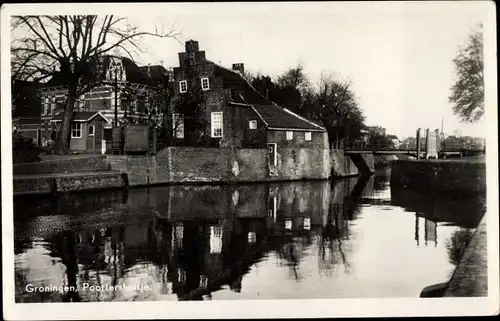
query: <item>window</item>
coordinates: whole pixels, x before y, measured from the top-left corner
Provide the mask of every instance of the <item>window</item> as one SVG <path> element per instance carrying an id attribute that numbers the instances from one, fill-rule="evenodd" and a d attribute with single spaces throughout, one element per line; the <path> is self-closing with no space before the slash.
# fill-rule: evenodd
<path id="1" fill-rule="evenodd" d="M 53 96 L 52 95 L 51 100 L 48 114 L 50 114 L 55 113 L 57 105 L 56 107 L 56 98 L 57 97 Z"/>
<path id="2" fill-rule="evenodd" d="M 305 135 L 305 140 L 307 141 L 311 141 L 312 139 L 312 133 L 310 132 L 306 132 Z"/>
<path id="3" fill-rule="evenodd" d="M 46 115 L 50 114 L 50 99 L 49 97 L 45 97 L 44 100 L 44 105 L 45 113 Z"/>
<path id="4" fill-rule="evenodd" d="M 95 126 L 93 125 L 89 125 L 88 130 L 88 136 L 94 136 L 95 134 Z"/>
<path id="5" fill-rule="evenodd" d="M 221 112 L 212 112 L 211 115 L 211 136 L 214 138 L 218 138 L 223 136 L 223 121 L 222 123 L 223 117 L 223 113 Z"/>
<path id="6" fill-rule="evenodd" d="M 202 90 L 205 90 L 203 91 L 209 90 L 209 78 L 204 77 L 206 78 L 201 78 L 201 84 Z"/>
<path id="7" fill-rule="evenodd" d="M 71 126 L 71 138 L 81 138 L 82 132 L 82 124 L 78 122 L 73 122 Z"/>
<path id="8" fill-rule="evenodd" d="M 249 129 L 257 129 L 257 121 L 255 120 L 250 120 L 249 123 Z"/>
<path id="9" fill-rule="evenodd" d="M 179 82 L 179 85 L 180 93 L 186 93 L 187 91 L 187 81 L 185 80 L 183 80 Z"/>
<path id="10" fill-rule="evenodd" d="M 286 140 L 292 140 L 293 138 L 293 132 L 291 131 L 287 131 L 286 134 Z"/>
<path id="11" fill-rule="evenodd" d="M 175 113 L 176 114 L 172 114 L 172 121 L 173 121 L 172 125 L 173 133 L 174 137 L 179 138 L 184 138 L 184 120 L 183 115 Z"/>

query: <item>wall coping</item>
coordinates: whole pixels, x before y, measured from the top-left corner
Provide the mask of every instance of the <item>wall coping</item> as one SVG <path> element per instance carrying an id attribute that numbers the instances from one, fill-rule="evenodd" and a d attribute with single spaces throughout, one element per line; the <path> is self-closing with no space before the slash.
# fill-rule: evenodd
<path id="1" fill-rule="evenodd" d="M 49 160 L 42 160 L 38 162 L 25 163 L 21 163 L 13 164 L 14 168 L 22 166 L 28 166 L 26 165 L 32 166 L 38 164 L 55 164 L 63 162 L 68 162 L 76 160 L 85 159 L 95 158 L 98 159 L 105 159 L 107 155 L 84 155 L 86 156 L 72 157 Z"/>
<path id="2" fill-rule="evenodd" d="M 421 160 L 413 159 L 399 159 L 394 161 L 397 163 L 405 163 L 426 164 L 434 164 L 432 165 L 439 164 L 484 164 L 486 163 L 485 159 L 431 159 L 419 159 Z"/>

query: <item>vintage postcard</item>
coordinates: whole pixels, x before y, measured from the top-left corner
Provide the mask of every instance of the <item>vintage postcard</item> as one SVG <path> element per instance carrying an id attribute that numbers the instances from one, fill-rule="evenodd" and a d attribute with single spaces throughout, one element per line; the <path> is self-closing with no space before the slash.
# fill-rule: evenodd
<path id="1" fill-rule="evenodd" d="M 499 313 L 497 96 L 495 3 L 487 1 L 343 2 L 8 4 L 1 7 L 1 109 L 3 312 L 6 320 L 181 318 L 235 318 L 494 315 Z"/>

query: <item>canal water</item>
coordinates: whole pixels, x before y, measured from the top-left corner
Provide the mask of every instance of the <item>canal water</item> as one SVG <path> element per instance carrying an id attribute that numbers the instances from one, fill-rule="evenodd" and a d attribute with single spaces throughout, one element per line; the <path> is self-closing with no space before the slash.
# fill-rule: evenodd
<path id="1" fill-rule="evenodd" d="M 390 172 L 382 171 L 371 177 L 327 181 L 215 186 L 168 186 L 72 195 L 56 198 L 17 197 L 14 201 L 16 302 L 114 301 L 164 300 L 300 299 L 307 298 L 369 298 L 418 297 L 424 287 L 448 280 L 485 211 L 485 198 L 480 196 L 467 199 L 438 198 L 408 191 L 391 189 L 389 182 Z"/>

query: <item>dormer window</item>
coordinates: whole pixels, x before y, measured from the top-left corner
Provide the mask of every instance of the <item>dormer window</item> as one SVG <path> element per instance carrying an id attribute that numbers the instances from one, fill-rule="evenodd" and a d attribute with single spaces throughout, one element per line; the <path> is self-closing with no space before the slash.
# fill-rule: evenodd
<path id="1" fill-rule="evenodd" d="M 201 86 L 203 91 L 209 90 L 210 86 L 209 85 L 209 78 L 205 77 L 203 78 L 201 78 Z"/>
<path id="2" fill-rule="evenodd" d="M 179 82 L 179 87 L 180 93 L 186 93 L 187 91 L 187 81 L 185 80 L 183 80 Z"/>

